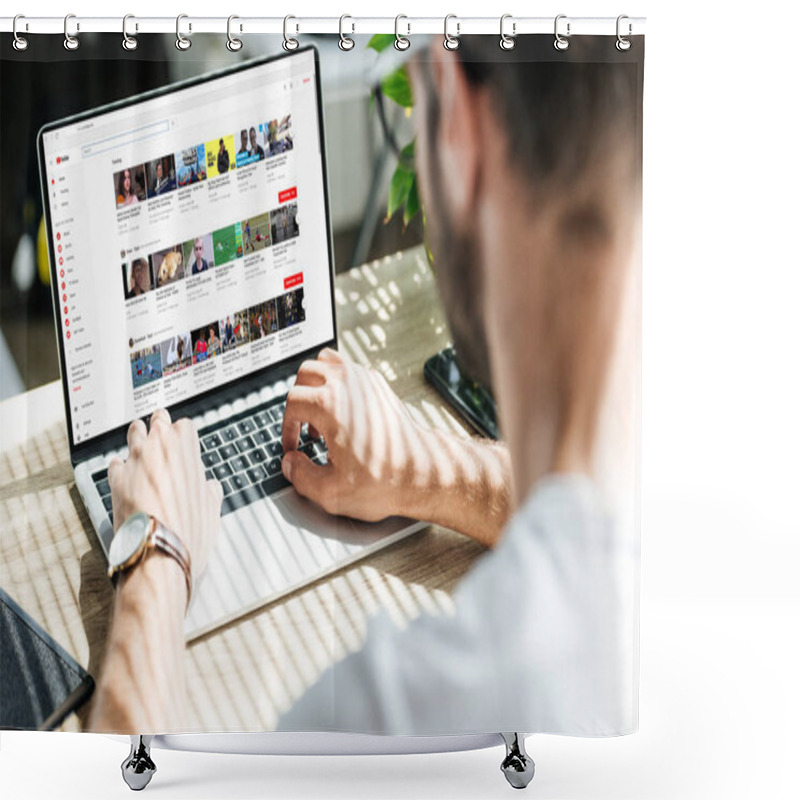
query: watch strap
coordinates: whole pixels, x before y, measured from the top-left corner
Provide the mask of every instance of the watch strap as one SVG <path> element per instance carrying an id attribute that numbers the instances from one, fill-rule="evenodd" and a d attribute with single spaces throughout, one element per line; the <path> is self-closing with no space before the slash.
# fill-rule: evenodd
<path id="1" fill-rule="evenodd" d="M 189 552 L 181 538 L 157 519 L 152 516 L 153 526 L 149 541 L 149 546 L 162 551 L 176 560 L 183 570 L 186 582 L 187 592 L 187 610 L 191 600 L 192 588 L 191 558 Z"/>

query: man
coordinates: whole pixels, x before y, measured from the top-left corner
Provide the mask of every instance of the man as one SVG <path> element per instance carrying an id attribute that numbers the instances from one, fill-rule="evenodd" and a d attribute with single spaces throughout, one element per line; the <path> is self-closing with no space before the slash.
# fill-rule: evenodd
<path id="1" fill-rule="evenodd" d="M 414 423 L 382 377 L 327 350 L 301 366 L 283 417 L 284 473 L 298 491 L 331 512 L 372 520 L 397 513 L 446 525 L 493 547 L 457 587 L 454 617 L 423 616 L 402 632 L 382 616 L 370 624 L 363 649 L 327 670 L 279 721 L 280 729 L 412 734 L 534 730 L 610 736 L 636 727 L 633 640 L 622 619 L 632 556 L 596 485 L 598 433 L 636 241 L 640 197 L 637 72 L 603 62 L 608 42 L 574 41 L 562 61 L 499 57 L 494 37 L 465 37 L 455 54 L 437 47 L 410 68 L 417 118 L 417 168 L 438 286 L 463 366 L 494 391 L 507 447 L 426 430 Z M 186 600 L 184 575 L 172 558 L 161 555 L 132 570 L 121 582 L 91 726 L 133 732 L 179 728 L 186 700 L 181 629 Z M 203 480 L 196 434 L 186 420 L 173 425 L 163 409 L 129 428 L 130 458 L 109 465 L 116 527 L 132 511 L 142 508 L 183 533 L 196 570 L 204 564 L 214 537 L 221 496 L 217 482 Z M 330 463 L 315 465 L 296 449 L 303 422 L 324 435 Z M 135 648 L 129 633 L 162 606 L 172 609 L 146 648 Z M 165 472 L 192 474 L 190 490 L 161 481 Z M 486 120 L 492 120 L 492 147 L 486 148 Z M 167 470 L 179 458 L 187 468 Z M 165 675 L 154 691 L 152 675 Z"/>
<path id="2" fill-rule="evenodd" d="M 266 135 L 267 139 L 267 147 L 269 151 L 269 155 L 272 156 L 280 152 L 279 143 L 277 139 L 278 125 L 278 120 L 272 120 L 267 125 L 267 131 Z"/>
<path id="3" fill-rule="evenodd" d="M 249 155 L 248 142 L 248 134 L 246 129 L 242 129 L 240 133 L 240 148 L 238 152 L 237 151 L 237 156 L 241 156 L 243 157 Z"/>
<path id="4" fill-rule="evenodd" d="M 265 157 L 264 150 L 257 144 L 256 131 L 255 127 L 251 127 L 249 130 L 250 147 L 249 154 L 252 156 L 256 156 L 256 160 L 261 160 Z"/>
<path id="5" fill-rule="evenodd" d="M 191 274 L 194 275 L 207 271 L 209 267 L 208 261 L 203 258 L 204 245 L 202 237 L 195 237 L 193 244 L 193 253 L 194 259 L 192 267 Z"/>
<path id="6" fill-rule="evenodd" d="M 200 332 L 197 340 L 196 340 L 194 349 L 195 355 L 194 363 L 199 363 L 205 361 L 208 356 L 208 347 L 206 342 L 204 333 Z"/>
<path id="7" fill-rule="evenodd" d="M 225 343 L 224 341 L 225 348 L 233 347 L 236 343 L 236 337 L 235 339 L 234 329 L 230 317 L 227 318 L 224 331 L 225 333 Z"/>
<path id="8" fill-rule="evenodd" d="M 149 192 L 148 197 L 152 198 L 173 190 L 175 187 L 175 181 L 168 169 L 165 174 L 164 165 L 165 159 L 160 159 L 156 162 L 155 169 L 155 180 L 152 185 Z"/>
<path id="9" fill-rule="evenodd" d="M 208 357 L 212 357 L 218 355 L 221 351 L 221 346 L 219 338 L 216 334 L 215 328 L 213 325 L 208 328 L 208 340 L 207 347 Z"/>
<path id="10" fill-rule="evenodd" d="M 162 163 L 160 159 L 155 166 L 155 180 L 153 183 L 148 196 L 151 198 L 156 196 L 163 190 L 164 180 Z"/>
<path id="11" fill-rule="evenodd" d="M 150 290 L 151 286 L 150 275 L 148 261 L 140 257 L 133 262 L 131 270 L 131 280 L 128 294 L 128 298 L 132 297 L 136 297 Z"/>
<path id="12" fill-rule="evenodd" d="M 217 160 L 217 165 L 218 173 L 221 174 L 227 173 L 229 166 L 229 155 L 225 146 L 223 138 L 219 139 L 219 148 Z"/>

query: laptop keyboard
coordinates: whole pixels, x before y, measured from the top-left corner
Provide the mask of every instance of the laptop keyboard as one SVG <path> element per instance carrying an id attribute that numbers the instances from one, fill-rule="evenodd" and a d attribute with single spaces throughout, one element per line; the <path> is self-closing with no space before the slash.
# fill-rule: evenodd
<path id="1" fill-rule="evenodd" d="M 207 479 L 215 478 L 219 480 L 223 489 L 222 516 L 271 495 L 289 485 L 282 473 L 281 464 L 283 453 L 281 438 L 281 425 L 285 409 L 285 398 L 250 409 L 198 430 L 201 447 L 201 455 Z M 314 463 L 327 464 L 327 452 L 323 438 L 313 439 L 308 435 L 307 426 L 303 426 L 298 446 Z M 91 475 L 113 525 L 111 494 L 106 468 Z"/>

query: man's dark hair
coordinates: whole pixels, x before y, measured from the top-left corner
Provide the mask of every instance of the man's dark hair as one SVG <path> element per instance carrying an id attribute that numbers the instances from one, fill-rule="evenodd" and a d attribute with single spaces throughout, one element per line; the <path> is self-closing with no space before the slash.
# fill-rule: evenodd
<path id="1" fill-rule="evenodd" d="M 469 83 L 488 86 L 497 101 L 497 123 L 507 136 L 511 156 L 530 181 L 540 186 L 553 180 L 570 184 L 611 154 L 627 153 L 623 173 L 617 176 L 623 182 L 638 179 L 640 157 L 637 132 L 640 128 L 641 88 L 640 72 L 641 60 L 636 51 L 620 53 L 609 36 L 575 36 L 566 51 L 555 51 L 551 35 L 518 37 L 514 50 L 501 51 L 494 36 L 464 36 L 457 52 Z M 641 51 L 644 42 L 636 41 L 635 47 Z"/>
<path id="2" fill-rule="evenodd" d="M 555 51 L 552 36 L 520 36 L 513 51 L 500 50 L 495 36 L 464 36 L 453 56 L 459 60 L 470 87 L 479 89 L 488 96 L 492 119 L 479 121 L 481 146 L 490 154 L 493 148 L 506 148 L 507 171 L 516 179 L 520 204 L 529 198 L 531 215 L 546 210 L 554 212 L 554 223 L 565 241 L 596 245 L 612 236 L 624 205 L 636 208 L 640 170 L 641 59 L 634 53 L 616 51 L 613 37 L 573 37 L 568 51 Z M 431 204 L 428 234 L 440 291 L 458 357 L 466 372 L 489 388 L 491 380 L 488 343 L 481 309 L 484 275 L 477 262 L 480 246 L 473 228 L 451 218 L 445 198 L 441 166 L 434 156 L 429 158 L 426 201 Z M 430 63 L 423 57 L 418 64 L 425 85 L 426 151 L 434 155 L 436 133 L 440 123 L 440 107 Z"/>

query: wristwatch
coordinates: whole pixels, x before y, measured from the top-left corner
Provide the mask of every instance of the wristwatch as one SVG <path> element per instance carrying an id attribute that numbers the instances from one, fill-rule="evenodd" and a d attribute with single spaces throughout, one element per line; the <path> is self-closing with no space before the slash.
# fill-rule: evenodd
<path id="1" fill-rule="evenodd" d="M 185 575 L 187 590 L 187 610 L 192 592 L 191 559 L 188 550 L 178 535 L 165 526 L 156 518 L 144 512 L 136 512 L 126 519 L 115 534 L 109 549 L 109 577 L 115 584 L 120 574 L 131 569 L 143 560 L 150 550 L 157 549 L 175 559 L 181 567 Z"/>

